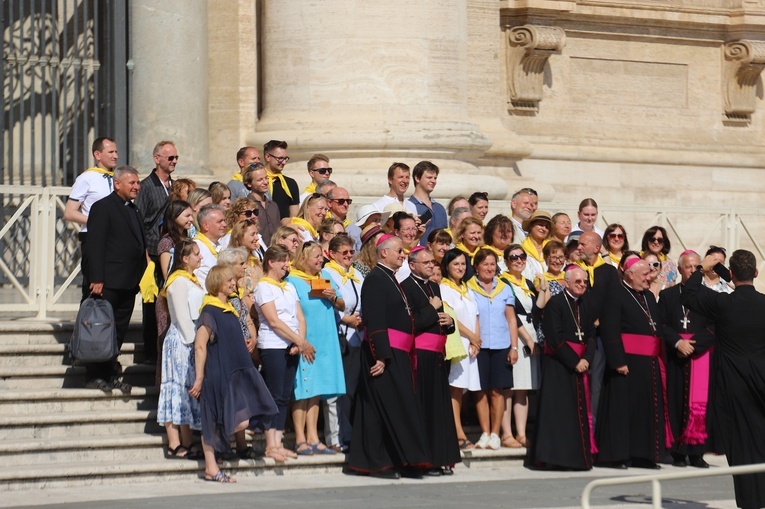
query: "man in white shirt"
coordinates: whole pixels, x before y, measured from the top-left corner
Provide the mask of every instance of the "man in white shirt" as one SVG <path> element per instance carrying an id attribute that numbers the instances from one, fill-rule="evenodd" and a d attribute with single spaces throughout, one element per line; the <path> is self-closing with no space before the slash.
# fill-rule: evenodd
<path id="1" fill-rule="evenodd" d="M 529 219 L 538 206 L 538 194 L 534 189 L 528 188 L 522 188 L 513 195 L 511 201 L 511 208 L 512 212 L 511 217 L 514 229 L 514 234 L 513 243 L 520 243 L 526 238 L 527 234 L 523 229 L 522 225 L 525 220 Z"/>
<path id="2" fill-rule="evenodd" d="M 199 246 L 201 258 L 200 266 L 194 271 L 194 275 L 198 278 L 200 284 L 204 289 L 206 277 L 210 269 L 217 264 L 217 259 L 220 248 L 219 240 L 226 234 L 227 228 L 224 211 L 219 205 L 211 204 L 205 206 L 199 211 L 197 219 L 199 224 L 200 230 L 194 240 Z"/>
<path id="3" fill-rule="evenodd" d="M 379 212 L 385 210 L 386 205 L 396 202 L 400 203 L 405 210 L 417 218 L 417 210 L 415 204 L 409 201 L 404 199 L 404 194 L 408 189 L 410 182 L 410 167 L 404 163 L 395 162 L 388 168 L 388 178 L 389 192 L 384 196 L 373 203 Z"/>
<path id="4" fill-rule="evenodd" d="M 113 190 L 113 170 L 117 167 L 118 155 L 116 142 L 108 137 L 99 137 L 93 142 L 92 153 L 96 163 L 95 167 L 89 168 L 76 178 L 66 204 L 63 216 L 65 220 L 77 223 L 82 227 L 78 237 L 81 243 L 81 272 L 83 281 L 82 288 L 82 295 L 83 301 L 90 293 L 90 284 L 88 274 L 88 260 L 85 247 L 87 235 L 87 222 L 90 209 L 95 202 L 111 194 Z"/>

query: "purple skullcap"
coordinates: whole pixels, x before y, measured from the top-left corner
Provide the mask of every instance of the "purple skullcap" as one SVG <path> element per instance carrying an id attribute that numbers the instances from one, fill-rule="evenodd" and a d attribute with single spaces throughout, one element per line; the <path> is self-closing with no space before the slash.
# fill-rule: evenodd
<path id="1" fill-rule="evenodd" d="M 633 257 L 635 258 L 631 258 L 624 263 L 624 270 L 626 271 L 639 262 L 643 260 L 639 257 Z"/>
<path id="2" fill-rule="evenodd" d="M 569 264 L 569 265 L 565 267 L 564 271 L 566 272 L 579 268 L 581 269 L 581 267 L 575 264 Z"/>
<path id="3" fill-rule="evenodd" d="M 425 247 L 421 245 L 418 245 L 416 246 L 410 250 L 409 255 L 414 254 L 422 250 L 423 250 L 427 249 Z"/>
<path id="4" fill-rule="evenodd" d="M 393 234 L 384 234 L 377 240 L 376 245 L 376 246 L 380 246 L 381 244 L 394 236 Z"/>
<path id="5" fill-rule="evenodd" d="M 693 250 L 689 249 L 687 249 L 680 254 L 680 257 L 682 257 L 689 254 L 693 254 L 697 256 L 699 256 L 698 253 Z"/>

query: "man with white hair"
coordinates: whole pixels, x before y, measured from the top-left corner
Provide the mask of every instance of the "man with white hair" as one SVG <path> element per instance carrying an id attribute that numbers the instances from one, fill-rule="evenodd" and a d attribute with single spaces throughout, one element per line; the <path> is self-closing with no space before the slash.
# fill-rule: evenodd
<path id="1" fill-rule="evenodd" d="M 414 370 L 410 359 L 414 354 L 414 336 L 412 310 L 407 296 L 396 280 L 395 273 L 402 265 L 406 257 L 401 239 L 387 233 L 377 240 L 377 265 L 364 280 L 361 291 L 362 313 L 364 318 L 365 336 L 361 352 L 361 376 L 359 380 L 348 469 L 351 472 L 389 479 L 398 479 L 401 475 L 420 478 L 422 467 L 430 468 L 430 457 L 421 409 L 413 385 Z"/>
<path id="2" fill-rule="evenodd" d="M 527 233 L 522 226 L 523 222 L 529 219 L 538 206 L 538 193 L 534 189 L 528 188 L 522 188 L 513 194 L 511 201 L 511 218 L 514 228 L 514 242 L 520 244 L 526 238 Z"/>
<path id="3" fill-rule="evenodd" d="M 609 297 L 600 319 L 600 332 L 606 358 L 606 369 L 596 430 L 597 445 L 599 449 L 598 462 L 603 466 L 618 468 L 636 467 L 641 468 L 658 469 L 660 459 L 672 444 L 673 438 L 666 417 L 665 367 L 662 357 L 662 333 L 656 301 L 650 289 L 650 270 L 646 261 L 634 257 L 625 263 L 622 283 Z"/>

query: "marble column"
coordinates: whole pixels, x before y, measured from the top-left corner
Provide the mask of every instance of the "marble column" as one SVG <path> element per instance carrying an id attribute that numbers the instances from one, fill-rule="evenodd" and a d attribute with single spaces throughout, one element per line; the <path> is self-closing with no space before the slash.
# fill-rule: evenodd
<path id="1" fill-rule="evenodd" d="M 506 184 L 503 179 L 484 174 L 473 164 L 493 143 L 468 116 L 468 81 L 472 72 L 467 49 L 467 0 L 445 0 L 437 2 L 350 0 L 305 1 L 301 0 L 264 0 L 262 25 L 263 51 L 262 113 L 255 132 L 249 136 L 249 142 L 260 143 L 269 139 L 280 139 L 289 142 L 292 160 L 285 170 L 303 183 L 308 180 L 304 162 L 315 152 L 327 153 L 335 170 L 334 178 L 357 196 L 376 196 L 387 192 L 386 170 L 393 161 L 403 161 L 412 166 L 422 159 L 430 160 L 449 172 L 442 172 L 437 192 L 447 195 L 462 191 L 466 175 L 479 180 L 478 187 L 489 190 L 496 189 L 497 197 L 504 196 Z"/>
<path id="2" fill-rule="evenodd" d="M 130 161 L 143 173 L 154 167 L 152 152 L 154 145 L 160 140 L 171 140 L 175 142 L 180 157 L 176 174 L 198 175 L 208 173 L 208 71 L 207 0 L 165 0 L 132 0 L 130 4 L 130 43 L 132 64 L 130 102 L 131 119 L 130 132 Z"/>

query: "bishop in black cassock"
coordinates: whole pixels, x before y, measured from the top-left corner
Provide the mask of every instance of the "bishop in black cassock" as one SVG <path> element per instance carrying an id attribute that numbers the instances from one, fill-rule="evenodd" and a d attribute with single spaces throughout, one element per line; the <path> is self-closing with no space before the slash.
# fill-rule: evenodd
<path id="1" fill-rule="evenodd" d="M 649 290 L 649 268 L 645 261 L 636 258 L 627 262 L 621 287 L 610 296 L 600 322 L 600 328 L 607 366 L 596 429 L 596 439 L 599 450 L 598 463 L 624 469 L 630 462 L 633 467 L 660 468 L 657 464 L 663 454 L 671 436 L 666 426 L 666 411 L 664 385 L 664 370 L 658 309 L 653 295 Z"/>
<path id="2" fill-rule="evenodd" d="M 595 326 L 596 308 L 587 289 L 587 273 L 579 268 L 571 268 L 566 271 L 564 284 L 567 289 L 551 298 L 544 310 L 543 328 L 545 336 L 545 351 L 546 357 L 542 377 L 537 420 L 537 439 L 532 443 L 531 462 L 536 467 L 587 470 L 592 467 L 592 453 L 594 449 L 591 430 L 591 408 L 588 370 L 595 353 Z"/>
<path id="3" fill-rule="evenodd" d="M 752 283 L 757 274 L 757 263 L 753 254 L 744 250 L 737 250 L 730 256 L 730 271 L 736 290 L 731 294 L 717 293 L 702 286 L 702 272 L 696 271 L 687 281 L 682 300 L 683 304 L 713 320 L 715 327 L 716 339 L 709 406 L 714 431 L 721 443 L 730 466 L 765 463 L 765 357 L 765 295 L 756 291 Z M 765 507 L 765 473 L 733 476 L 737 506 L 747 509 Z M 702 269 L 709 270 L 718 262 L 713 256 L 707 256 L 702 262 Z"/>
<path id="4" fill-rule="evenodd" d="M 410 251 L 409 260 L 411 275 L 401 283 L 413 312 L 415 333 L 415 344 L 417 363 L 418 394 L 422 409 L 426 433 L 428 434 L 431 459 L 434 468 L 428 471 L 429 475 L 451 474 L 453 465 L 461 460 L 457 437 L 448 379 L 450 363 L 445 360 L 446 335 L 455 331 L 454 321 L 443 310 L 439 285 L 430 282 L 435 261 L 432 253 L 423 247 L 417 246 Z"/>
<path id="5" fill-rule="evenodd" d="M 416 392 L 416 376 L 413 363 L 414 351 L 413 319 L 409 303 L 404 292 L 395 279 L 395 272 L 401 265 L 405 257 L 400 239 L 386 234 L 378 242 L 378 264 L 365 279 L 361 290 L 362 314 L 364 318 L 365 336 L 361 353 L 361 374 L 357 391 L 353 422 L 353 432 L 348 467 L 350 471 L 388 478 L 399 478 L 398 469 L 405 472 L 432 467 L 421 409 Z"/>
<path id="6" fill-rule="evenodd" d="M 681 277 L 681 283 L 660 291 L 658 304 L 665 344 L 667 368 L 667 386 L 669 419 L 674 439 L 672 451 L 675 466 L 684 466 L 688 463 L 699 468 L 709 468 L 702 455 L 707 451 L 707 413 L 712 347 L 714 343 L 713 325 L 709 319 L 683 305 L 681 299 L 687 280 L 700 263 L 699 255 L 692 251 L 687 251 L 681 255 L 678 266 Z"/>

